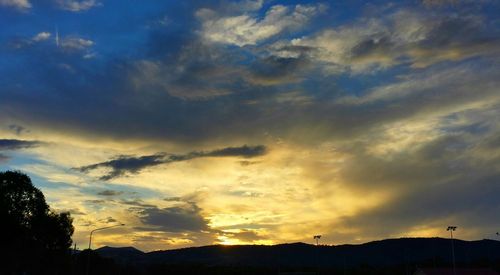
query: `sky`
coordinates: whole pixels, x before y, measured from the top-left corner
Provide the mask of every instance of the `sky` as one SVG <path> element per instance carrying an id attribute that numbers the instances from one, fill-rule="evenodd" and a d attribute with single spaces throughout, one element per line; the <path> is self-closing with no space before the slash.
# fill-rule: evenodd
<path id="1" fill-rule="evenodd" d="M 87 0 L 0 0 L 0 171 L 19 170 L 29 175 L 54 211 L 69 211 L 74 219 L 74 240 L 78 248 L 86 248 L 90 230 L 122 223 L 126 226 L 95 232 L 93 246 L 133 246 L 146 251 L 215 244 L 271 244 L 297 242 L 314 243 L 313 235 L 322 235 L 321 244 L 361 243 L 380 239 L 406 237 L 448 237 L 447 225 L 457 225 L 456 238 L 470 240 L 493 238 L 500 229 L 500 23 L 500 2 L 485 0 L 337 1 L 219 0 L 187 1 Z"/>

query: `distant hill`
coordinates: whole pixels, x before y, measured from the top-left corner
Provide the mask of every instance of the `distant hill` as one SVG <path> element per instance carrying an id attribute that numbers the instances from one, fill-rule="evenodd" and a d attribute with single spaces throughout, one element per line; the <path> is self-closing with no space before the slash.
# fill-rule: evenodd
<path id="1" fill-rule="evenodd" d="M 180 265 L 195 264 L 209 266 L 218 266 L 287 267 L 340 267 L 373 266 L 378 267 L 404 265 L 412 265 L 441 266 L 451 263 L 451 245 L 449 239 L 435 238 L 403 238 L 377 241 L 356 245 L 318 246 L 302 243 L 283 244 L 270 246 L 258 245 L 236 245 L 232 246 L 218 245 L 159 251 L 145 253 L 131 247 L 121 248 L 102 247 L 96 251 L 102 256 L 112 258 L 120 262 L 139 265 L 148 264 Z M 479 265 L 486 262 L 500 262 L 500 242 L 493 240 L 465 241 L 454 239 L 456 262 L 465 265 Z"/>
<path id="2" fill-rule="evenodd" d="M 144 260 L 145 253 L 133 247 L 122 247 L 118 248 L 106 246 L 100 248 L 95 250 L 98 254 L 104 257 L 111 258 L 115 260 L 120 263 L 142 263 Z"/>

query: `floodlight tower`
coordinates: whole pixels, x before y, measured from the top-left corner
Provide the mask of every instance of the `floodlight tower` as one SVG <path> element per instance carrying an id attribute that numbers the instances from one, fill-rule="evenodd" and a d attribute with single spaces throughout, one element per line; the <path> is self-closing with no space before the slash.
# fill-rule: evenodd
<path id="1" fill-rule="evenodd" d="M 453 230 L 454 232 L 457 228 L 457 226 L 448 226 L 447 229 L 447 231 L 450 231 L 451 240 L 452 254 L 453 273 L 455 275 L 456 275 L 455 257 L 454 249 L 453 236 Z"/>
<path id="2" fill-rule="evenodd" d="M 317 248 L 316 251 L 317 255 L 316 259 L 317 269 L 317 274 L 321 273 L 320 272 L 320 268 L 319 251 L 319 240 L 321 237 L 321 235 L 317 235 L 313 236 L 313 239 L 316 240 L 316 244 Z"/>
<path id="3" fill-rule="evenodd" d="M 321 238 L 321 235 L 316 235 L 312 238 L 316 240 L 316 244 L 318 247 L 319 243 L 319 239 Z"/>

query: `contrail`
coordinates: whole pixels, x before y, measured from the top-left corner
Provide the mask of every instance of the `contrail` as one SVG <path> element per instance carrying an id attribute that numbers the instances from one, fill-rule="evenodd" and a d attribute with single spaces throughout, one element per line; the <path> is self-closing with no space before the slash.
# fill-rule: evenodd
<path id="1" fill-rule="evenodd" d="M 55 42 L 57 47 L 59 47 L 59 35 L 58 28 L 56 25 L 55 32 Z"/>

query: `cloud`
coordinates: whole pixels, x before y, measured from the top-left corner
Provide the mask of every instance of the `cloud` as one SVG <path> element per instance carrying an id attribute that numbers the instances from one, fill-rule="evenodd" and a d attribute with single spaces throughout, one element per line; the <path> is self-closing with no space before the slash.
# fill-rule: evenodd
<path id="1" fill-rule="evenodd" d="M 171 202 L 177 202 L 182 201 L 182 198 L 180 197 L 168 197 L 163 199 L 166 201 Z"/>
<path id="2" fill-rule="evenodd" d="M 201 232 L 210 230 L 207 220 L 202 216 L 200 208 L 194 203 L 190 203 L 180 206 L 163 208 L 153 207 L 145 208 L 137 212 L 142 223 L 151 230 L 159 230 L 169 232 Z"/>
<path id="3" fill-rule="evenodd" d="M 18 140 L 16 139 L 0 139 L 0 150 L 14 150 L 32 148 L 41 145 L 41 142 L 37 141 Z"/>
<path id="4" fill-rule="evenodd" d="M 228 56 L 224 56 L 224 52 L 204 44 L 194 43 L 183 48 L 177 59 L 173 61 L 174 66 L 169 62 L 163 62 L 143 60 L 136 62 L 131 71 L 131 77 L 133 86 L 138 90 L 159 90 L 175 97 L 192 100 L 206 100 L 212 98 L 232 94 L 237 87 L 240 81 L 239 69 L 229 64 Z"/>
<path id="5" fill-rule="evenodd" d="M 134 206 L 130 209 L 136 209 L 134 210 L 145 208 L 154 208 L 155 206 L 156 205 L 149 204 L 140 199 L 134 199 L 132 200 L 121 200 L 120 203 L 125 205 L 132 206 Z"/>
<path id="6" fill-rule="evenodd" d="M 70 36 L 72 37 L 66 37 L 60 40 L 60 47 L 67 51 L 73 52 L 74 51 L 80 51 L 85 50 L 93 46 L 94 42 L 91 40 L 86 39 L 78 37 L 76 37 Z"/>
<path id="7" fill-rule="evenodd" d="M 421 97 L 432 97 L 435 91 L 440 90 L 444 91 L 438 97 L 449 97 L 452 105 L 454 96 L 463 103 L 466 99 L 470 102 L 477 100 L 481 101 L 485 98 L 495 98 L 495 93 L 486 83 L 492 84 L 498 82 L 491 76 L 494 72 L 466 64 L 447 69 L 430 70 L 425 72 L 411 74 L 404 80 L 385 85 L 379 87 L 375 87 L 359 97 L 350 96 L 339 98 L 339 102 L 341 102 L 349 105 L 382 103 L 408 101 L 408 104 L 418 104 L 416 98 Z M 484 86 L 481 96 L 477 97 L 472 93 L 466 93 L 478 85 Z M 474 70 L 482 70 L 476 74 L 471 73 Z"/>
<path id="8" fill-rule="evenodd" d="M 24 127 L 19 125 L 13 124 L 12 124 L 8 126 L 8 128 L 16 133 L 16 135 L 20 135 L 24 133 L 29 133 L 30 131 Z"/>
<path id="9" fill-rule="evenodd" d="M 166 140 L 177 143 L 212 142 L 222 136 L 249 143 L 264 131 L 277 135 L 285 135 L 311 123 L 329 129 L 328 120 L 335 121 L 335 128 L 356 128 L 339 121 L 350 117 L 363 125 L 374 121 L 364 117 L 362 108 L 355 113 L 331 103 L 339 93 L 360 95 L 372 90 L 373 85 L 366 87 L 364 83 L 375 83 L 374 79 L 364 79 L 360 82 L 352 78 L 342 81 L 322 75 L 317 69 L 333 70 L 338 67 L 343 74 L 350 70 L 376 74 L 377 70 L 366 69 L 371 66 L 387 67 L 391 64 L 406 64 L 405 57 L 392 59 L 400 51 L 390 45 L 417 45 L 426 41 L 437 23 L 454 17 L 445 13 L 441 19 L 436 15 L 420 15 L 417 10 L 400 14 L 401 20 L 394 20 L 397 13 L 385 14 L 379 18 L 360 19 L 345 22 L 326 30 L 317 28 L 302 38 L 268 48 L 274 54 L 267 56 L 259 51 L 248 51 L 201 42 L 192 32 L 197 27 L 190 25 L 187 30 L 179 31 L 183 36 L 173 37 L 168 33 L 152 33 L 142 56 L 137 60 L 115 57 L 108 61 L 104 55 L 98 71 L 89 68 L 95 65 L 69 55 L 61 57 L 59 52 L 44 48 L 26 50 L 22 67 L 42 68 L 24 73 L 14 67 L 6 68 L 1 81 L 9 88 L 4 90 L 6 100 L 1 103 L 2 115 L 14 120 L 19 117 L 41 128 L 123 139 Z M 481 29 L 481 36 L 485 35 L 484 19 L 474 19 L 470 15 L 463 18 L 455 17 L 457 26 L 475 26 L 451 39 L 477 41 L 472 29 Z M 309 107 L 290 105 L 301 96 L 308 100 Z M 333 50 L 331 56 L 327 56 L 329 41 L 340 43 L 337 51 Z M 398 82 L 397 75 L 405 72 L 388 72 L 390 81 Z M 422 56 L 417 64 L 426 63 L 425 50 L 414 54 Z M 354 42 L 343 44 L 344 39 L 352 36 Z M 433 46 L 431 53 L 439 53 L 438 46 Z M 314 110 L 321 110 L 329 115 L 322 116 Z M 315 43 L 324 38 L 324 47 Z M 52 97 L 58 98 L 65 104 L 58 104 Z M 373 106 L 378 115 L 385 112 Z M 35 81 L 37 85 L 18 85 Z M 306 134 L 318 133 L 323 131 L 306 131 Z M 290 95 L 285 101 L 280 95 Z M 490 37 L 495 37 L 495 32 L 490 32 Z M 336 62 L 335 54 L 341 55 Z"/>
<path id="10" fill-rule="evenodd" d="M 500 223 L 494 222 L 496 214 L 500 209 L 500 205 L 496 200 L 495 196 L 500 190 L 496 183 L 500 177 L 499 170 L 493 166 L 477 167 L 461 160 L 471 153 L 466 151 L 464 155 L 458 154 L 453 162 L 461 163 L 462 167 L 455 169 L 450 169 L 452 158 L 440 156 L 441 159 L 436 160 L 429 156 L 416 161 L 397 159 L 407 164 L 385 163 L 378 172 L 378 181 L 388 181 L 392 178 L 396 181 L 406 181 L 405 188 L 399 192 L 395 197 L 377 206 L 352 216 L 343 218 L 339 223 L 351 229 L 360 230 L 367 227 L 371 228 L 368 239 L 378 236 L 390 237 L 419 228 L 434 227 L 442 227 L 449 223 L 459 223 L 471 233 L 474 229 L 487 226 L 498 227 Z M 365 180 L 369 182 L 369 176 L 362 171 L 358 171 L 366 176 Z M 413 163 L 414 172 L 410 171 L 409 163 Z M 422 162 L 427 162 L 433 163 L 425 167 Z M 372 226 L 383 222 L 384 226 Z M 451 144 L 445 144 L 448 149 L 452 146 Z M 401 171 L 393 169 L 403 168 Z M 431 142 L 428 146 L 435 145 Z M 460 171 L 466 171 L 467 175 Z M 432 156 L 438 154 L 434 152 Z M 439 172 L 440 168 L 444 172 Z"/>
<path id="11" fill-rule="evenodd" d="M 257 241 L 265 239 L 263 236 L 260 236 L 257 231 L 253 230 L 243 229 L 242 230 L 230 231 L 224 231 L 221 235 L 227 238 L 232 239 L 236 239 L 238 242 L 243 243 L 253 243 Z"/>
<path id="12" fill-rule="evenodd" d="M 41 32 L 29 38 L 27 37 L 17 37 L 10 39 L 9 44 L 10 47 L 14 49 L 21 49 L 26 48 L 33 47 L 44 41 L 48 40 L 50 38 L 51 34 L 50 32 Z"/>
<path id="13" fill-rule="evenodd" d="M 223 3 L 222 9 L 225 9 L 231 12 L 248 12 L 257 11 L 261 9 L 264 3 L 264 0 L 243 0 L 241 1 L 234 2 L 230 1 L 227 3 Z"/>
<path id="14" fill-rule="evenodd" d="M 422 4 L 428 7 L 440 6 L 453 4 L 457 4 L 460 2 L 464 2 L 460 0 L 421 0 Z"/>
<path id="15" fill-rule="evenodd" d="M 413 67 L 418 68 L 426 67 L 442 61 L 456 61 L 476 56 L 485 56 L 495 54 L 499 52 L 500 39 L 498 35 L 490 32 L 485 26 L 482 17 L 471 15 L 458 16 L 454 14 L 435 15 L 406 10 L 399 10 L 382 19 L 376 18 L 364 18 L 355 23 L 321 31 L 313 36 L 292 39 L 288 44 L 280 41 L 268 48 L 273 55 L 281 57 L 295 57 L 306 53 L 309 58 L 321 64 L 328 72 L 336 74 L 347 72 L 365 73 L 388 68 L 400 64 L 408 64 Z"/>
<path id="16" fill-rule="evenodd" d="M 102 220 L 100 221 L 107 223 L 118 223 L 119 221 L 112 217 L 108 217 Z"/>
<path id="17" fill-rule="evenodd" d="M 166 156 L 163 154 L 156 154 L 147 156 L 135 157 L 121 156 L 115 159 L 109 161 L 86 166 L 81 167 L 76 169 L 82 172 L 88 172 L 95 169 L 103 167 L 112 169 L 110 173 L 101 177 L 102 180 L 107 180 L 124 175 L 126 172 L 133 173 L 137 173 L 141 170 L 145 168 L 158 165 L 164 163 L 163 158 Z"/>
<path id="18" fill-rule="evenodd" d="M 79 54 L 83 52 L 83 59 L 89 59 L 95 57 L 96 53 L 91 52 L 90 49 L 96 44 L 92 40 L 73 35 L 59 38 L 53 43 L 48 43 L 52 35 L 50 32 L 41 32 L 31 37 L 15 37 L 10 39 L 8 44 L 11 49 L 32 51 L 32 53 L 45 54 L 45 58 L 49 58 L 49 56 L 59 55 L 57 52 L 58 48 L 69 55 L 76 53 Z M 66 63 L 62 62 L 58 64 L 59 67 L 64 66 L 72 69 L 72 66 Z M 73 69 L 68 71 L 74 71 Z"/>
<path id="19" fill-rule="evenodd" d="M 244 64 L 251 73 L 252 81 L 236 83 L 244 70 L 237 70 L 244 66 L 232 66 L 241 53 L 236 51 L 233 46 L 229 49 L 200 47 L 195 50 L 183 50 L 192 47 L 190 43 L 181 50 L 172 54 L 174 62 L 167 58 L 153 61 L 141 62 L 142 66 L 137 66 L 122 60 L 112 62 L 98 74 L 75 61 L 69 60 L 75 68 L 76 76 L 52 77 L 62 72 L 41 63 L 52 60 L 45 57 L 33 58 L 33 67 L 44 66 L 48 78 L 39 78 L 44 85 L 37 86 L 38 92 L 14 93 L 16 87 L 12 83 L 1 110 L 13 109 L 20 116 L 36 125 L 57 130 L 90 133 L 111 138 L 126 139 L 165 140 L 187 144 L 214 140 L 222 136 L 250 143 L 265 131 L 278 136 L 300 131 L 301 135 L 292 135 L 307 140 L 313 135 L 324 136 L 329 134 L 346 136 L 362 131 L 363 127 L 372 125 L 378 120 L 400 119 L 405 114 L 393 104 L 389 107 L 364 105 L 357 108 L 336 103 L 336 97 L 341 93 L 361 96 L 372 91 L 375 85 L 346 87 L 334 78 L 328 78 L 321 74 L 302 75 L 301 70 L 306 65 L 316 67 L 316 63 L 307 56 L 298 58 L 273 56 L 268 58 L 254 59 Z M 309 106 L 291 106 L 292 100 L 278 100 L 279 96 L 289 93 L 291 89 L 302 92 L 291 95 L 290 99 L 297 99 L 301 94 L 309 98 Z M 305 55 L 315 56 L 320 49 L 299 45 L 282 49 Z M 188 102 L 174 97 L 188 94 L 201 96 L 222 91 L 230 93 L 225 96 L 209 97 Z M 449 103 L 438 100 L 434 103 L 424 100 L 407 101 L 412 106 L 424 106 L 418 102 L 425 102 L 436 106 L 440 104 L 449 105 L 462 98 L 456 95 Z M 47 93 L 58 97 L 66 103 L 62 105 L 50 100 L 39 102 L 36 95 L 43 96 Z M 401 79 L 413 77 L 399 72 L 390 72 L 390 81 L 397 84 Z M 402 104 L 406 107 L 403 95 L 409 95 L 402 86 L 393 94 L 399 94 Z M 469 70 L 472 74 L 468 79 L 476 82 L 478 76 L 485 73 L 480 67 L 480 73 Z M 173 86 L 182 87 L 177 89 L 168 86 L 162 89 L 157 86 L 165 80 Z M 463 95 L 468 98 L 481 93 L 467 93 L 460 87 Z M 285 83 L 287 79 L 304 79 L 305 83 L 299 82 Z M 277 87 L 260 85 L 265 82 L 283 84 Z M 438 97 L 448 93 L 418 93 Z M 431 73 L 446 69 L 448 64 L 443 64 Z M 138 74 L 144 74 L 137 82 L 130 81 Z M 379 83 L 371 79 L 365 79 L 363 83 Z M 159 56 L 169 56 L 168 52 L 164 52 Z M 355 122 L 345 124 L 344 119 Z M 415 88 L 424 84 L 418 84 L 415 80 Z M 358 82 L 348 78 L 347 82 Z M 253 69 L 247 66 L 254 63 Z M 225 86 L 224 81 L 232 83 Z M 35 88 L 24 88 L 31 91 Z M 17 76 L 23 78 L 23 73 Z M 8 116 L 7 111 L 2 114 Z"/>
<path id="20" fill-rule="evenodd" d="M 458 223 L 466 227 L 469 234 L 478 228 L 489 226 L 494 227 L 499 223 L 490 223 L 500 207 L 493 194 L 497 193 L 500 168 L 497 164 L 500 157 L 500 149 L 491 144 L 498 140 L 500 126 L 494 119 L 499 110 L 498 99 L 494 99 L 492 104 L 483 103 L 469 108 L 464 108 L 424 117 L 420 116 L 409 119 L 403 119 L 398 123 L 385 123 L 383 127 L 371 130 L 364 134 L 358 134 L 355 140 L 345 143 L 346 147 L 338 146 L 334 154 L 342 160 L 335 164 L 335 172 L 325 173 L 321 167 L 314 168 L 311 177 L 317 172 L 319 185 L 327 201 L 344 186 L 359 196 L 378 194 L 386 198 L 355 213 L 348 214 L 330 226 L 344 229 L 329 234 L 346 233 L 345 240 L 361 238 L 361 241 L 377 238 L 400 236 L 404 232 L 422 236 L 425 229 L 442 227 L 448 223 Z M 426 236 L 435 236 L 436 232 L 432 231 Z M 369 235 L 365 235 L 366 228 L 370 228 Z"/>
<path id="21" fill-rule="evenodd" d="M 196 157 L 227 157 L 231 156 L 240 157 L 250 158 L 264 155 L 266 152 L 266 147 L 262 145 L 252 146 L 245 145 L 240 147 L 229 147 L 215 150 L 207 152 L 203 152 L 195 153 L 195 155 L 198 154 Z"/>
<path id="22" fill-rule="evenodd" d="M 65 10 L 75 12 L 79 12 L 88 10 L 94 7 L 102 5 L 102 4 L 95 0 L 56 0 L 56 2 L 59 8 Z"/>
<path id="23" fill-rule="evenodd" d="M 230 147 L 208 151 L 195 151 L 180 155 L 178 154 L 172 154 L 160 153 L 153 155 L 143 156 L 139 157 L 121 156 L 115 159 L 108 161 L 81 167 L 75 169 L 85 173 L 98 168 L 109 168 L 112 170 L 107 174 L 99 178 L 103 180 L 108 180 L 130 173 L 135 174 L 146 168 L 168 163 L 185 161 L 197 158 L 208 157 L 238 157 L 251 158 L 260 156 L 265 154 L 267 149 L 264 145 L 252 146 L 245 145 L 240 147 Z"/>
<path id="24" fill-rule="evenodd" d="M 46 32 L 41 32 L 37 34 L 32 38 L 33 41 L 38 42 L 46 40 L 50 38 L 51 34 L 52 33 Z"/>
<path id="25" fill-rule="evenodd" d="M 219 43 L 230 44 L 236 45 L 241 47 L 247 45 L 255 45 L 262 41 L 277 35 L 286 30 L 296 30 L 301 28 L 315 15 L 325 8 L 323 5 L 298 5 L 291 7 L 280 5 L 276 5 L 269 8 L 261 20 L 248 14 L 235 16 L 219 17 L 213 11 L 207 10 L 200 10 L 196 13 L 202 22 L 202 29 L 201 34 L 206 40 Z"/>
<path id="26" fill-rule="evenodd" d="M 9 156 L 5 155 L 0 153 L 0 163 L 4 163 L 8 161 L 10 158 Z"/>
<path id="27" fill-rule="evenodd" d="M 85 200 L 84 202 L 88 204 L 94 205 L 98 205 L 105 204 L 111 202 L 108 200 L 95 199 L 93 200 Z"/>
<path id="28" fill-rule="evenodd" d="M 248 82 L 259 85 L 275 85 L 295 83 L 301 83 L 304 79 L 304 72 L 311 68 L 310 59 L 298 56 L 296 57 L 289 57 L 269 56 L 256 60 L 249 69 L 249 73 L 246 79 Z"/>
<path id="29" fill-rule="evenodd" d="M 29 172 L 38 171 L 24 162 L 42 161 L 60 172 L 71 166 L 91 176 L 75 173 L 73 182 L 91 182 L 94 175 L 103 179 L 135 175 L 120 189 L 126 192 L 119 196 L 104 183 L 95 182 L 92 189 L 85 189 L 86 183 L 71 186 L 89 219 L 98 220 L 96 210 L 106 206 L 110 216 L 130 224 L 142 222 L 135 213 L 148 209 L 140 215 L 148 222 L 158 224 L 162 217 L 188 216 L 193 228 L 203 228 L 202 215 L 214 229 L 242 230 L 241 238 L 251 242 L 260 238 L 278 240 L 303 240 L 304 232 L 343 227 L 368 232 L 375 238 L 412 229 L 426 223 L 438 227 L 444 216 L 456 214 L 458 223 L 473 216 L 452 202 L 454 196 L 468 207 L 478 211 L 477 219 L 493 221 L 485 205 L 498 210 L 498 203 L 481 190 L 497 194 L 491 183 L 498 179 L 499 148 L 498 107 L 498 32 L 493 10 L 455 7 L 427 9 L 418 3 L 385 5 L 382 12 L 355 9 L 340 16 L 335 10 L 327 14 L 311 13 L 310 17 L 295 20 L 307 25 L 290 23 L 298 7 L 294 5 L 277 6 L 278 2 L 245 1 L 232 5 L 227 1 L 192 2 L 172 1 L 146 1 L 132 10 L 112 0 L 96 13 L 80 13 L 78 29 L 70 30 L 64 16 L 58 24 L 73 36 L 61 36 L 60 47 L 39 26 L 30 29 L 6 25 L 5 38 L 20 36 L 25 48 L 0 48 L 1 118 L 5 136 L 48 141 L 52 146 L 30 150 L 28 157 L 16 152 L 16 166 Z M 61 195 L 64 186 L 50 181 L 69 182 L 51 171 L 38 174 L 43 186 L 48 186 L 47 198 L 60 204 L 68 198 Z M 198 234 L 169 234 L 160 235 L 179 246 L 199 245 Z M 206 190 L 206 200 L 198 204 L 203 211 L 188 205 L 182 195 L 198 190 Z M 258 156 L 266 153 L 252 146 L 224 149 L 225 144 L 267 144 L 274 149 L 262 161 Z M 155 226 L 144 224 L 144 228 L 119 239 L 149 236 Z M 142 26 L 160 18 L 168 18 L 168 25 Z M 37 18 L 51 20 L 46 8 L 37 9 Z M 400 227 L 396 223 L 405 212 L 415 214 L 415 222 L 402 218 Z M 99 50 L 98 58 L 84 60 L 82 56 L 92 53 L 93 47 Z M 166 165 L 193 159 L 192 165 Z M 210 40 L 205 34 L 220 34 L 219 41 Z M 373 224 L 391 224 L 390 232 Z M 356 232 L 342 241 L 358 241 Z M 150 244 L 152 250 L 173 243 Z M 184 148 L 223 148 L 218 150 L 193 150 Z M 158 153 L 168 147 L 177 154 Z M 75 230 L 84 241 L 87 231 Z M 232 19 L 243 25 L 224 25 Z M 141 191 L 128 199 L 129 190 Z M 489 224 L 478 221 L 486 233 Z M 107 16 L 108 8 L 120 14 Z M 27 131 L 7 125 L 22 125 Z M 76 207 L 65 203 L 63 210 Z M 223 156 L 236 158 L 223 161 Z M 200 159 L 213 156 L 221 159 Z"/>
<path id="30" fill-rule="evenodd" d="M 108 190 L 103 190 L 105 191 L 101 191 L 97 193 L 97 195 L 102 196 L 115 196 L 123 194 L 123 192 L 122 191 Z"/>
<path id="31" fill-rule="evenodd" d="M 87 215 L 87 213 L 83 211 L 78 208 L 72 208 L 70 209 L 64 209 L 60 212 L 68 212 L 72 215 L 74 216 L 75 215 Z"/>
<path id="32" fill-rule="evenodd" d="M 27 0 L 0 0 L 0 6 L 4 6 L 11 7 L 21 10 L 24 10 L 29 9 L 32 7 L 31 3 Z"/>

